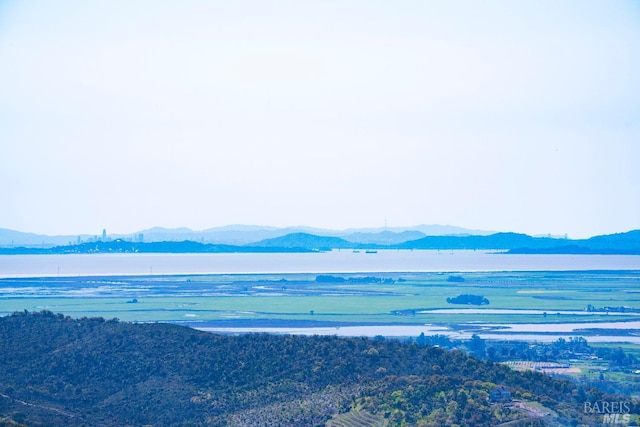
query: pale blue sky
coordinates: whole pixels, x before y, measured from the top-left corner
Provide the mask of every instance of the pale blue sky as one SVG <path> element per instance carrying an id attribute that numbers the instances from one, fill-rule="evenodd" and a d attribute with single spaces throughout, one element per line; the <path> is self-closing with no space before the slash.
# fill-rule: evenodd
<path id="1" fill-rule="evenodd" d="M 0 1 L 0 227 L 49 234 L 126 233 L 154 226 L 204 228 L 237 223 L 279 226 L 304 225 L 337 229 L 388 225 L 447 224 L 480 229 L 559 234 L 580 237 L 640 228 L 640 3 L 636 1 L 161 1 Z"/>

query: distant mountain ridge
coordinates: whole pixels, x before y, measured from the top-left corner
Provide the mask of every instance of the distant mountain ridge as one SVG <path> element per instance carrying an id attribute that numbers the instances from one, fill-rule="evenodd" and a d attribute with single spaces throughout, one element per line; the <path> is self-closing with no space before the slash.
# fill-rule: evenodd
<path id="1" fill-rule="evenodd" d="M 92 236 L 86 235 L 72 236 L 68 235 L 50 236 L 33 233 L 23 232 L 8 229 L 0 228 L 0 247 L 15 246 L 33 246 L 48 247 L 56 245 L 62 245 L 69 244 L 72 242 L 77 242 L 78 236 L 84 241 Z"/>
<path id="2" fill-rule="evenodd" d="M 328 250 L 335 249 L 341 249 L 352 248 L 357 245 L 342 238 L 330 236 L 319 236 L 307 233 L 292 233 L 284 236 L 268 239 L 255 243 L 255 246 L 262 247 L 280 247 L 306 249 Z"/>
<path id="3" fill-rule="evenodd" d="M 329 251 L 334 249 L 401 250 L 488 250 L 507 251 L 512 254 L 601 254 L 640 255 L 640 230 L 635 230 L 630 232 L 599 236 L 595 236 L 589 239 L 575 240 L 561 238 L 537 237 L 515 233 L 497 233 L 485 236 L 472 235 L 462 236 L 427 236 L 418 239 L 385 244 L 354 242 L 341 237 L 331 236 L 321 236 L 309 233 L 296 232 L 244 245 L 235 245 L 195 242 L 190 240 L 153 242 L 130 241 L 122 239 L 93 241 L 76 244 L 56 246 L 51 248 L 37 247 L 8 247 L 0 248 L 0 254 L 60 254 L 83 253 L 193 253 L 306 252 Z M 415 234 L 394 233 L 392 237 L 411 236 Z M 388 233 L 383 233 L 384 237 L 389 238 Z"/>
<path id="4" fill-rule="evenodd" d="M 284 236 L 255 243 L 254 246 L 293 248 L 312 250 L 341 249 L 381 249 L 456 250 L 502 250 L 510 253 L 529 254 L 545 253 L 592 254 L 640 254 L 640 230 L 635 230 L 630 232 L 599 236 L 595 236 L 589 239 L 580 239 L 574 240 L 562 238 L 542 237 L 533 237 L 525 234 L 513 233 L 497 233 L 489 235 L 447 236 L 426 236 L 418 239 L 389 244 L 361 243 L 350 241 L 346 238 L 340 238 L 302 233 L 294 233 Z"/>
<path id="5" fill-rule="evenodd" d="M 530 248 L 542 248 L 551 247 L 567 241 L 567 239 L 562 239 L 543 237 L 533 237 L 525 234 L 513 233 L 497 233 L 487 236 L 427 236 L 417 240 L 405 242 L 397 246 L 404 249 L 451 249 L 455 250 L 474 249 L 500 249 L 504 250 L 529 247 Z"/>
<path id="6" fill-rule="evenodd" d="M 640 230 L 634 230 L 624 233 L 618 233 L 607 235 L 595 236 L 588 239 L 575 240 L 561 239 L 560 244 L 536 244 L 532 242 L 528 245 L 511 249 L 509 252 L 516 254 L 608 254 L 631 255 L 640 255 Z"/>
<path id="7" fill-rule="evenodd" d="M 384 244 L 394 244 L 431 235 L 435 236 L 444 235 L 486 235 L 495 233 L 490 231 L 475 230 L 447 225 L 420 225 L 409 227 L 389 227 L 335 230 L 298 226 L 280 228 L 276 227 L 235 224 L 196 231 L 186 227 L 174 228 L 155 227 L 128 234 L 106 234 L 109 240 L 123 239 L 128 241 L 151 242 L 174 241 L 192 241 L 202 243 L 208 243 L 234 245 L 246 245 L 295 233 L 305 233 L 320 236 L 340 237 L 346 240 L 357 243 Z M 14 247 L 21 246 L 46 248 L 56 246 L 98 241 L 102 241 L 102 232 L 92 235 L 84 234 L 51 236 L 0 228 L 0 247 Z"/>

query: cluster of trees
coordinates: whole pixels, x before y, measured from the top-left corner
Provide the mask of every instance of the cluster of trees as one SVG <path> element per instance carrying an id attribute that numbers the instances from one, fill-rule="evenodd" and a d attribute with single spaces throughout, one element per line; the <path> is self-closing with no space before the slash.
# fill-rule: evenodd
<path id="1" fill-rule="evenodd" d="M 640 309 L 630 307 L 626 306 L 605 306 L 600 308 L 596 307 L 589 303 L 585 309 L 585 310 L 589 312 L 622 312 L 620 313 L 629 312 L 636 312 L 634 313 L 640 312 Z"/>
<path id="2" fill-rule="evenodd" d="M 410 338 L 407 343 L 414 343 L 420 346 L 436 346 L 449 349 L 460 349 L 478 358 L 497 362 L 512 361 L 553 362 L 595 357 L 599 361 L 605 363 L 611 371 L 633 372 L 640 369 L 640 359 L 631 352 L 626 352 L 620 347 L 596 347 L 590 346 L 584 337 L 573 337 L 568 340 L 560 338 L 550 343 L 537 342 L 533 343 L 522 341 L 487 341 L 474 334 L 471 340 L 453 340 L 444 335 L 427 336 L 423 333 L 416 338 Z M 638 395 L 640 391 L 640 385 L 637 380 L 633 382 L 617 381 L 610 381 L 607 373 L 596 379 L 583 378 L 582 381 L 589 386 L 597 388 L 604 392 L 621 392 L 632 395 Z"/>
<path id="3" fill-rule="evenodd" d="M 378 283 L 393 284 L 395 281 L 391 278 L 385 278 L 372 276 L 354 277 L 345 278 L 341 276 L 327 275 L 318 275 L 315 280 L 318 283 L 348 283 L 367 284 Z"/>
<path id="4" fill-rule="evenodd" d="M 560 425 L 595 424 L 593 416 L 582 411 L 582 402 L 618 398 L 605 396 L 600 392 L 533 372 L 520 373 L 490 361 L 480 361 L 461 352 L 393 340 L 320 336 L 309 337 L 254 334 L 236 336 L 216 335 L 170 324 L 135 324 L 97 318 L 74 319 L 46 311 L 37 313 L 17 313 L 0 319 L 0 416 L 32 426 L 129 425 L 179 426 L 190 425 L 322 425 L 335 414 L 361 409 L 386 419 L 393 425 L 446 425 L 474 426 L 491 425 L 522 418 L 522 413 L 490 404 L 486 398 L 493 386 L 506 385 L 517 396 L 525 396 L 555 410 Z"/>
<path id="5" fill-rule="evenodd" d="M 449 297 L 446 299 L 447 303 L 454 304 L 482 305 L 489 305 L 489 300 L 485 297 L 481 295 L 466 294 L 462 294 L 455 297 Z"/>
<path id="6" fill-rule="evenodd" d="M 553 361 L 560 359 L 571 359 L 588 356 L 594 356 L 609 362 L 612 367 L 640 367 L 640 360 L 631 353 L 627 353 L 620 347 L 615 348 L 609 347 L 592 347 L 584 337 L 572 337 L 568 340 L 561 337 L 550 343 L 539 342 L 533 343 L 522 341 L 487 341 L 474 334 L 471 340 L 467 341 L 452 339 L 445 335 L 437 335 L 427 336 L 423 333 L 415 339 L 409 338 L 408 343 L 415 343 L 422 347 L 428 345 L 451 349 L 465 349 L 476 357 L 493 361 L 524 360 L 540 362 Z"/>

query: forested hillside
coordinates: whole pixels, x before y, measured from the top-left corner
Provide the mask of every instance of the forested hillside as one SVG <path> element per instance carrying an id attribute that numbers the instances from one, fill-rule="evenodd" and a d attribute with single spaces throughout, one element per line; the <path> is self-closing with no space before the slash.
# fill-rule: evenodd
<path id="1" fill-rule="evenodd" d="M 415 425 L 434 426 L 458 424 L 464 426 L 496 425 L 512 420 L 535 425 L 594 425 L 596 420 L 582 410 L 583 402 L 620 398 L 609 397 L 536 373 L 518 373 L 501 365 L 478 361 L 459 352 L 380 339 L 285 336 L 260 334 L 233 336 L 216 335 L 169 324 L 135 324 L 97 318 L 77 320 L 47 311 L 38 313 L 17 313 L 0 319 L 0 420 L 34 426 L 109 426 L 300 425 L 322 425 L 339 413 L 359 411 L 388 425 Z M 531 413 L 511 405 L 489 404 L 488 395 L 497 385 L 506 385 L 514 397 L 544 405 L 554 415 L 532 419 Z"/>

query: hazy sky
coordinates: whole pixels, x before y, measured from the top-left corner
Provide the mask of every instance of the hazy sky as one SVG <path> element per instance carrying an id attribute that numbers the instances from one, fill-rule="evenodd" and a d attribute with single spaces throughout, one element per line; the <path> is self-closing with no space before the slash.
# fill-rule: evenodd
<path id="1" fill-rule="evenodd" d="M 388 225 L 449 224 L 480 229 L 559 234 L 580 237 L 640 228 L 640 3 L 636 1 L 374 1 L 130 1 L 0 1 L 0 227 L 47 234 L 127 233 L 154 226 L 204 228 L 237 223 L 279 226 L 302 225 L 339 229 Z"/>

